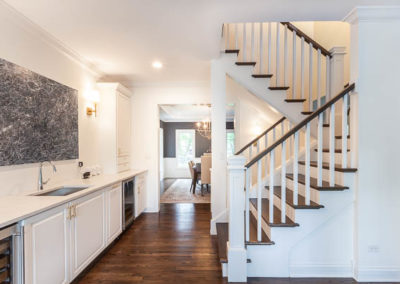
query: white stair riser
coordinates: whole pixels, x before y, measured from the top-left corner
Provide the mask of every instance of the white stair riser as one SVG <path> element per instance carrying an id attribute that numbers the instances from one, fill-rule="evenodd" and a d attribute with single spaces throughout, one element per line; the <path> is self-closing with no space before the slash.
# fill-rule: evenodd
<path id="1" fill-rule="evenodd" d="M 270 240 L 272 240 L 271 229 L 271 227 L 265 222 L 263 218 L 261 218 L 261 225 L 262 229 L 266 234 Z M 256 208 L 250 202 L 250 212 L 257 220 L 257 216 L 258 216 Z"/>
<path id="2" fill-rule="evenodd" d="M 319 203 L 319 191 L 315 189 L 311 188 L 310 189 L 310 200 L 315 202 L 318 203 Z M 299 195 L 305 196 L 305 185 L 298 183 L 298 191 Z M 287 188 L 288 188 L 293 191 L 294 189 L 294 184 L 292 180 L 287 178 L 286 181 Z"/>
<path id="3" fill-rule="evenodd" d="M 342 153 L 336 153 L 334 154 L 335 160 L 335 164 L 342 164 Z M 327 162 L 327 164 L 330 160 L 330 153 L 326 152 L 327 153 L 323 152 L 322 154 L 323 158 L 323 162 Z M 350 163 L 351 156 L 350 152 L 347 152 L 347 163 L 349 167 Z"/>
<path id="4" fill-rule="evenodd" d="M 294 221 L 295 219 L 295 209 L 286 203 L 286 216 L 287 216 L 292 220 Z M 276 207 L 282 211 L 281 200 L 282 199 L 275 195 L 274 196 L 274 204 Z M 269 198 L 269 190 L 267 189 L 266 191 Z"/>
<path id="5" fill-rule="evenodd" d="M 335 182 L 336 184 L 343 185 L 343 177 L 345 173 L 341 172 L 335 171 Z M 330 171 L 327 169 L 322 169 L 322 176 L 323 180 L 328 181 L 330 180 Z M 310 165 L 310 173 L 311 177 L 316 178 L 318 178 L 318 168 L 316 167 L 311 167 Z M 304 175 L 305 169 L 305 165 L 300 165 L 299 163 L 299 173 L 303 173 Z"/>

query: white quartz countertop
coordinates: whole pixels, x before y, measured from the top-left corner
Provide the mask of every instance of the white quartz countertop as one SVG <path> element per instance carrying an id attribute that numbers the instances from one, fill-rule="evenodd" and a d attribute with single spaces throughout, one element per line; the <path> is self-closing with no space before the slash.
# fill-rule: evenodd
<path id="1" fill-rule="evenodd" d="M 40 213 L 68 202 L 89 194 L 113 184 L 130 178 L 142 173 L 146 172 L 146 170 L 131 170 L 115 174 L 104 174 L 86 179 L 81 179 L 71 180 L 42 191 L 40 193 L 46 192 L 61 186 L 89 186 L 88 188 L 66 196 L 40 196 L 28 195 L 10 196 L 0 197 L 0 228 L 4 227 Z M 29 193 L 31 194 L 38 193 L 37 191 Z"/>

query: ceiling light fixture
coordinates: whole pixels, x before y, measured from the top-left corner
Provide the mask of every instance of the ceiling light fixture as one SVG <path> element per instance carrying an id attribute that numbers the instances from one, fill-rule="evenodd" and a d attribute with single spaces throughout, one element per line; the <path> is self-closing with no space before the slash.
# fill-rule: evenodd
<path id="1" fill-rule="evenodd" d="M 163 66 L 163 64 L 159 61 L 154 61 L 152 64 L 153 68 L 157 69 L 161 69 Z"/>

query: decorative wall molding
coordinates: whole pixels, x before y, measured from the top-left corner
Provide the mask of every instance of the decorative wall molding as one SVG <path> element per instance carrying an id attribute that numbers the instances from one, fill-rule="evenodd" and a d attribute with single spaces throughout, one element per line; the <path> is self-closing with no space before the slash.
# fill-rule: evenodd
<path id="1" fill-rule="evenodd" d="M 348 15 L 344 17 L 343 21 L 347 22 L 351 24 L 355 24 L 359 22 L 379 22 L 396 21 L 400 21 L 400 6 L 358 6 L 353 8 Z"/>
<path id="2" fill-rule="evenodd" d="M 372 266 L 368 267 L 361 267 L 355 270 L 355 279 L 360 282 L 400 282 L 400 267 L 398 267 Z"/>
<path id="3" fill-rule="evenodd" d="M 104 77 L 106 75 L 98 69 L 95 65 L 90 62 L 85 58 L 72 49 L 35 23 L 28 18 L 20 12 L 2 0 L 0 0 L 0 7 L 8 11 L 12 15 L 9 19 L 13 21 L 28 32 L 33 35 L 40 39 L 47 44 L 52 47 L 65 56 L 69 58 L 89 72 L 93 75 L 98 78 Z"/>

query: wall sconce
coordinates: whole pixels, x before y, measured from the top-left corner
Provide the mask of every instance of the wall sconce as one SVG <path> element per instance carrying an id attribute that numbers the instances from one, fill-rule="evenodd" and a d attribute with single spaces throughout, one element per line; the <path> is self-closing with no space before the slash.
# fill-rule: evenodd
<path id="1" fill-rule="evenodd" d="M 89 117 L 90 116 L 94 114 L 95 117 L 97 114 L 97 104 L 100 100 L 100 95 L 98 91 L 97 90 L 93 90 L 89 92 L 88 92 L 86 96 L 87 104 L 86 109 L 86 113 Z"/>

